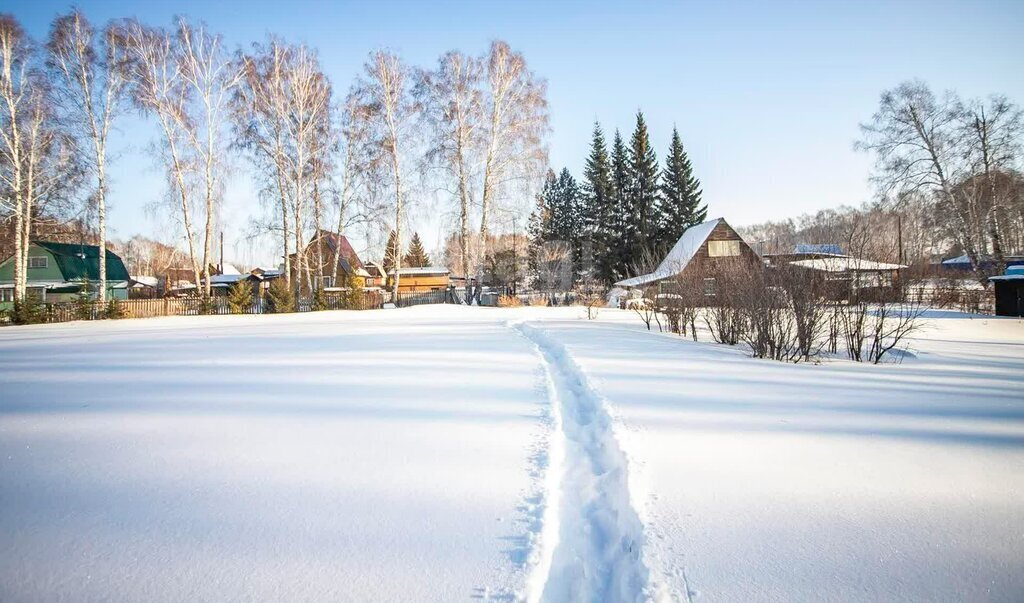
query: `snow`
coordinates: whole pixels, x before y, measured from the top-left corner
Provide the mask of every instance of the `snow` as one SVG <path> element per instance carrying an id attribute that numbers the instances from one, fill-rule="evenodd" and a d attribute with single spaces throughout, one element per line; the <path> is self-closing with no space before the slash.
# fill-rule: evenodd
<path id="1" fill-rule="evenodd" d="M 605 309 L 591 322 L 580 308 L 495 308 L 421 306 L 403 309 L 287 315 L 166 318 L 0 328 L 0 600 L 499 600 L 1020 600 L 1024 577 L 1024 322 L 934 311 L 899 363 L 872 366 L 837 360 L 799 366 L 749 358 L 742 349 L 647 332 L 633 312 Z"/>

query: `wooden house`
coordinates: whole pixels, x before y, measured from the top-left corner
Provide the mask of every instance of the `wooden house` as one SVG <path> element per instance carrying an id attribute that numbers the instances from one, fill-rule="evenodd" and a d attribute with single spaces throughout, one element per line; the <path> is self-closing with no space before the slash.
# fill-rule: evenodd
<path id="1" fill-rule="evenodd" d="M 328 290 L 347 286 L 350 278 L 355 275 L 360 286 L 367 287 L 366 280 L 370 275 L 346 237 L 330 231 L 321 230 L 307 246 L 303 257 L 310 270 L 313 286 Z M 290 266 L 292 282 L 296 280 L 297 254 L 290 254 Z M 318 265 L 319 258 L 323 259 L 322 265 Z M 337 257 L 337 264 L 333 263 Z"/>
<path id="2" fill-rule="evenodd" d="M 27 284 L 27 293 L 45 302 L 62 302 L 73 301 L 85 291 L 95 298 L 99 280 L 99 246 L 93 245 L 60 243 L 44 241 L 32 241 L 28 249 Z M 130 276 L 121 258 L 109 250 L 105 250 L 107 299 L 127 299 Z M 0 262 L 0 309 L 11 307 L 14 299 L 14 255 Z"/>
<path id="3" fill-rule="evenodd" d="M 438 291 L 446 291 L 449 286 L 449 269 L 441 267 L 405 267 L 394 270 L 399 274 L 399 293 Z M 394 287 L 394 279 L 392 275 L 389 279 L 389 286 Z"/>
<path id="4" fill-rule="evenodd" d="M 650 273 L 621 280 L 614 285 L 629 290 L 643 290 L 655 286 L 668 293 L 677 277 L 689 275 L 698 283 L 704 296 L 711 301 L 717 294 L 720 280 L 726 271 L 742 268 L 761 268 L 761 259 L 733 228 L 721 217 L 688 228 L 654 271 Z"/>

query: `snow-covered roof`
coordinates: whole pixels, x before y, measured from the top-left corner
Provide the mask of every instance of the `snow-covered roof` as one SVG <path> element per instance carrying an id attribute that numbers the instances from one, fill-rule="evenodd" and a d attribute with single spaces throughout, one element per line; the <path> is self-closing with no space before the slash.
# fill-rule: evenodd
<path id="1" fill-rule="evenodd" d="M 820 271 L 831 272 L 864 271 L 885 271 L 902 269 L 908 267 L 904 265 L 886 263 L 845 256 L 837 256 L 814 259 L 798 260 L 791 263 L 793 265 Z"/>
<path id="2" fill-rule="evenodd" d="M 1006 271 L 1004 275 L 990 277 L 989 280 L 1002 281 L 1009 281 L 1024 280 L 1024 266 L 1011 266 L 1006 268 Z"/>
<path id="3" fill-rule="evenodd" d="M 399 274 L 404 276 L 417 275 L 445 275 L 449 274 L 449 269 L 442 267 L 403 267 L 397 270 Z"/>
<path id="4" fill-rule="evenodd" d="M 718 218 L 691 227 L 687 229 L 662 261 L 654 272 L 618 281 L 615 285 L 625 287 L 633 287 L 645 285 L 671 277 L 683 271 L 713 231 L 724 219 Z"/>
<path id="5" fill-rule="evenodd" d="M 135 276 L 130 276 L 131 280 L 139 284 L 150 287 L 157 287 L 158 283 L 158 278 L 154 276 L 142 275 Z"/>
<path id="6" fill-rule="evenodd" d="M 794 254 L 818 254 L 837 255 L 835 256 L 843 255 L 841 248 L 835 244 L 797 244 L 794 249 Z"/>
<path id="7" fill-rule="evenodd" d="M 235 274 L 230 274 L 214 275 L 210 277 L 211 284 L 233 284 L 238 281 L 246 278 L 250 275 L 237 273 Z"/>
<path id="8" fill-rule="evenodd" d="M 236 268 L 230 264 L 224 264 L 221 268 L 222 275 L 239 275 L 242 273 Z"/>

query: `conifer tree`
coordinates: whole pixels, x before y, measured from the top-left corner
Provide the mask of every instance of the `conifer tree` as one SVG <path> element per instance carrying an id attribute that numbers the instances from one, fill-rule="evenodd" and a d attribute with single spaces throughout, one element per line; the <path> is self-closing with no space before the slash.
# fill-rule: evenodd
<path id="1" fill-rule="evenodd" d="M 701 193 L 700 182 L 693 174 L 692 165 L 683 147 L 677 129 L 673 127 L 673 133 L 665 167 L 662 173 L 661 194 L 658 214 L 660 229 L 658 238 L 660 248 L 667 249 L 675 243 L 686 229 L 705 220 L 707 212 L 707 205 L 701 205 Z"/>
<path id="2" fill-rule="evenodd" d="M 587 160 L 584 172 L 585 179 L 582 212 L 585 234 L 590 240 L 594 262 L 595 278 L 606 283 L 612 281 L 615 259 L 612 255 L 617 223 L 615 219 L 616 207 L 615 203 L 612 168 L 603 133 L 599 123 L 595 121 L 590 154 Z"/>
<path id="3" fill-rule="evenodd" d="M 650 252 L 657 237 L 655 217 L 659 193 L 658 188 L 659 169 L 655 152 L 651 146 L 647 128 L 642 112 L 638 112 L 635 130 L 632 136 L 629 151 L 629 163 L 630 185 L 628 192 L 628 201 L 630 208 L 630 219 L 635 225 L 636 234 L 627 265 L 632 266 L 646 253 Z"/>
<path id="4" fill-rule="evenodd" d="M 424 267 L 430 265 L 430 259 L 424 249 L 418 233 L 414 232 L 410 245 L 409 250 L 404 259 L 404 265 L 408 267 Z"/>
<path id="5" fill-rule="evenodd" d="M 541 249 L 545 242 L 551 238 L 551 213 L 547 202 L 554 194 L 554 189 L 556 185 L 556 178 L 554 172 L 549 169 L 546 175 L 544 186 L 536 198 L 536 207 L 529 217 L 527 225 L 527 235 L 529 240 L 528 255 L 528 264 L 531 271 L 535 276 L 538 268 L 538 257 Z"/>
<path id="6" fill-rule="evenodd" d="M 611 277 L 612 281 L 627 276 L 632 242 L 637 237 L 636 224 L 630 218 L 632 214 L 629 198 L 629 192 L 632 186 L 629 166 L 628 153 L 620 133 L 617 129 L 613 141 L 611 161 L 612 170 L 613 212 L 613 231 L 608 244 Z"/>
<path id="7" fill-rule="evenodd" d="M 227 301 L 229 309 L 232 314 L 244 314 L 249 305 L 252 303 L 253 295 L 253 291 L 251 283 L 246 279 L 240 279 L 230 286 L 228 289 Z"/>

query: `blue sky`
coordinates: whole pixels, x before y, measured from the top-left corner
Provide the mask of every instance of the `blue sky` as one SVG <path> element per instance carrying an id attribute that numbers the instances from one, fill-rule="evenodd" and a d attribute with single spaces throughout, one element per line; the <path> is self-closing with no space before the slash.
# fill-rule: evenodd
<path id="1" fill-rule="evenodd" d="M 135 16 L 152 24 L 168 24 L 176 13 L 203 20 L 235 46 L 262 39 L 270 32 L 315 46 L 337 90 L 344 94 L 370 50 L 388 46 L 413 64 L 430 65 L 447 49 L 482 53 L 492 39 L 502 38 L 524 53 L 533 70 L 548 81 L 552 131 L 549 141 L 552 168 L 566 166 L 579 177 L 595 118 L 609 133 L 618 127 L 627 137 L 639 108 L 645 113 L 660 160 L 664 155 L 673 125 L 677 126 L 703 185 L 711 216 L 725 216 L 734 226 L 793 216 L 827 207 L 869 200 L 869 158 L 851 149 L 860 123 L 872 115 L 881 91 L 909 78 L 922 78 L 938 90 L 952 88 L 969 97 L 998 92 L 1024 103 L 1024 1 L 928 2 L 616 2 L 209 2 L 149 2 L 105 0 L 78 3 L 89 18 L 98 24 L 114 17 Z M 146 153 L 155 132 L 133 120 L 126 120 L 117 141 L 121 153 L 113 168 L 111 227 L 117 237 L 167 232 L 167 226 L 142 208 L 160 198 L 163 182 Z M 249 250 L 234 231 L 255 203 L 246 177 L 232 180 L 226 205 L 230 256 L 251 263 L 270 259 L 259 250 Z M 14 13 L 35 38 L 44 37 L 52 17 L 70 6 L 62 1 L 2 2 L 0 10 Z M 428 244 L 438 238 L 443 226 L 423 215 L 423 234 Z"/>

